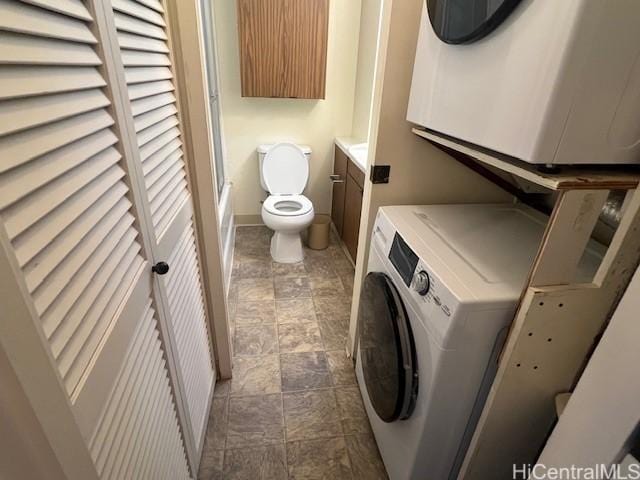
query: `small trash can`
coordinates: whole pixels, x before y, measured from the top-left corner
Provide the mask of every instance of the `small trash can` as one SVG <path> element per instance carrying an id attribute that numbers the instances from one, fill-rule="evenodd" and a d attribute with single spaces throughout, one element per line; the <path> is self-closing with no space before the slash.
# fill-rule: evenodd
<path id="1" fill-rule="evenodd" d="M 308 245 L 311 249 L 318 250 L 322 250 L 327 248 L 329 244 L 330 229 L 331 221 L 330 216 L 320 214 L 315 216 L 313 222 L 309 228 L 308 233 Z"/>

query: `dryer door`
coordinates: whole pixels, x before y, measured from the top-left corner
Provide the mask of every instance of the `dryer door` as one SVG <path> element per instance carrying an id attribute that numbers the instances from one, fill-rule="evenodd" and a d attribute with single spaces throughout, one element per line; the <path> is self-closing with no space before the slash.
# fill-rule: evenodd
<path id="1" fill-rule="evenodd" d="M 418 387 L 418 377 L 416 355 L 413 337 L 407 313 L 397 289 L 390 278 L 382 272 L 371 272 L 365 277 L 360 303 L 358 323 L 360 357 L 364 380 L 370 401 L 379 417 L 386 422 L 409 418 L 414 408 Z"/>
<path id="2" fill-rule="evenodd" d="M 506 20 L 521 0 L 426 0 L 429 17 L 435 34 L 443 41 L 450 44 L 461 44 L 472 43 L 486 36 Z"/>

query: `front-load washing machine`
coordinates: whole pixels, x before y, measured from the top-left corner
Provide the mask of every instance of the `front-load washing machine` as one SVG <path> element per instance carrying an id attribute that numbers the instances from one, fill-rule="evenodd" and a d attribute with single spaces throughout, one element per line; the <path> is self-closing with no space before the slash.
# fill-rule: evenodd
<path id="1" fill-rule="evenodd" d="M 356 373 L 366 410 L 384 463 L 391 480 L 419 479 L 442 480 L 456 477 L 497 367 L 497 358 L 516 308 L 517 302 L 541 240 L 547 219 L 543 214 L 520 204 L 498 205 L 383 206 L 378 212 L 373 231 L 367 274 L 363 282 L 358 319 Z M 579 274 L 585 281 L 593 276 L 603 253 L 596 244 L 591 244 L 583 257 Z"/>

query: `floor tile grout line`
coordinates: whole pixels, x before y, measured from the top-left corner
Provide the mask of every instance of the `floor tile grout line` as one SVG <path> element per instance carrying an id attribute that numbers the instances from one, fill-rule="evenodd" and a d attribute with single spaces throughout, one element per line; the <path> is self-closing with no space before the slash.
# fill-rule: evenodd
<path id="1" fill-rule="evenodd" d="M 284 447 L 284 465 L 287 478 L 289 477 L 289 469 L 288 454 L 286 446 L 287 440 L 287 433 L 284 409 L 284 395 L 282 392 L 282 382 L 283 384 L 281 354 L 278 352 L 278 364 L 280 387 L 280 398 L 282 413 L 281 417 L 283 433 Z M 279 349 L 280 338 L 279 333 L 279 325 L 277 321 L 277 310 L 275 294 L 275 276 L 273 277 L 274 299 L 273 298 L 274 306 L 274 313 L 276 317 L 276 341 Z"/>

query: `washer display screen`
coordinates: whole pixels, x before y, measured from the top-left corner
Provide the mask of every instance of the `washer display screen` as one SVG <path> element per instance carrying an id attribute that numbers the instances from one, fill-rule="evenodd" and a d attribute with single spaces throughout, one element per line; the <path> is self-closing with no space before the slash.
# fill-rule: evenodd
<path id="1" fill-rule="evenodd" d="M 415 269 L 418 262 L 418 257 L 406 243 L 401 236 L 396 233 L 393 242 L 389 255 L 389 259 L 396 269 L 403 280 L 407 287 L 409 287 L 412 280 Z"/>

